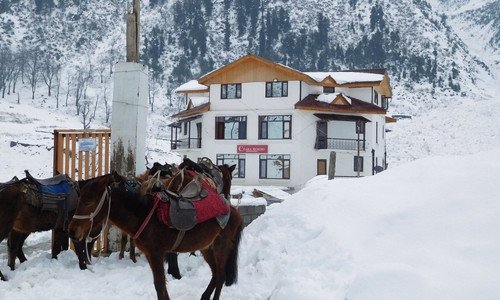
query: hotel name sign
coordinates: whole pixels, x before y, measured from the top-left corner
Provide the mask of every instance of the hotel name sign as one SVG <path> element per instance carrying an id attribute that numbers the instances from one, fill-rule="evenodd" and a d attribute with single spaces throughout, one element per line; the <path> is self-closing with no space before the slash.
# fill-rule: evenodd
<path id="1" fill-rule="evenodd" d="M 237 153 L 268 153 L 268 145 L 237 145 Z"/>

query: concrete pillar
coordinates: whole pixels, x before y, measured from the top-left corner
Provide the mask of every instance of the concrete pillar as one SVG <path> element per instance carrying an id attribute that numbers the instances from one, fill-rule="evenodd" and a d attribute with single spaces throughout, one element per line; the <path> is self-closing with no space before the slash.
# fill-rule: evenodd
<path id="1" fill-rule="evenodd" d="M 123 176 L 141 174 L 146 168 L 146 162 L 145 158 L 147 130 L 148 102 L 148 67 L 142 64 L 133 62 L 120 62 L 115 65 L 113 99 L 112 115 L 111 138 L 111 170 L 116 171 Z M 112 226 L 109 231 L 108 238 L 108 250 L 112 252 L 119 251 L 121 234 L 116 227 Z"/>
<path id="2" fill-rule="evenodd" d="M 146 168 L 145 154 L 146 148 L 146 136 L 148 108 L 148 70 L 147 66 L 139 63 L 127 62 L 120 62 L 115 65 L 114 80 L 113 102 L 111 136 L 111 141 L 112 145 L 111 150 L 112 155 L 111 160 L 111 170 L 115 170 L 123 176 L 141 174 Z"/>

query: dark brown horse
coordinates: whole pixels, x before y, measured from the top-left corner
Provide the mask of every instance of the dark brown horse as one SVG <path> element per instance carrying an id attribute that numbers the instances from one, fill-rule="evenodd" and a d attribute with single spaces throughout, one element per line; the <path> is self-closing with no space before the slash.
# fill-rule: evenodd
<path id="1" fill-rule="evenodd" d="M 126 179 L 114 173 L 96 178 L 82 189 L 80 199 L 75 216 L 69 226 L 71 237 L 80 240 L 84 240 L 90 231 L 104 222 L 108 213 L 107 209 L 109 204 L 109 219 L 117 226 L 130 235 L 136 234 L 151 210 L 152 206 L 151 202 L 145 201 L 140 192 L 132 192 L 126 188 Z M 209 299 L 215 289 L 214 299 L 219 299 L 224 282 L 228 287 L 237 281 L 237 259 L 239 243 L 243 226 L 241 217 L 236 209 L 231 206 L 229 220 L 225 227 L 221 227 L 216 219 L 210 219 L 185 232 L 184 236 L 175 248 L 175 252 L 193 252 L 199 249 L 212 270 L 212 279 L 200 299 Z M 163 260 L 167 251 L 171 253 L 181 232 L 165 225 L 155 216 L 149 221 L 135 241 L 136 245 L 144 254 L 148 261 L 153 273 L 155 287 L 158 299 L 169 299 L 165 282 L 165 272 Z M 224 166 L 218 166 L 223 176 L 223 193 L 226 197 L 230 197 L 231 173 L 235 167 Z M 191 181 L 192 177 L 187 174 L 178 184 L 183 186 Z M 172 177 L 172 181 L 179 177 Z"/>
<path id="2" fill-rule="evenodd" d="M 67 250 L 69 245 L 69 240 L 68 235 L 61 221 L 61 217 L 55 212 L 42 210 L 42 208 L 34 206 L 28 199 L 29 190 L 32 183 L 28 182 L 26 178 L 4 186 L 0 191 L 0 242 L 8 236 L 8 264 L 12 271 L 15 269 L 15 262 L 16 256 L 22 262 L 27 261 L 22 249 L 24 242 L 31 232 L 45 231 L 54 229 L 52 248 L 52 258 L 57 258 L 57 255 L 63 250 Z M 75 251 L 78 257 L 80 268 L 85 269 L 88 262 L 84 255 L 85 243 L 75 243 Z M 74 209 L 67 214 L 69 218 L 73 215 Z M 0 280 L 6 279 L 0 271 Z M 79 186 L 83 186 L 85 182 L 78 182 Z"/>

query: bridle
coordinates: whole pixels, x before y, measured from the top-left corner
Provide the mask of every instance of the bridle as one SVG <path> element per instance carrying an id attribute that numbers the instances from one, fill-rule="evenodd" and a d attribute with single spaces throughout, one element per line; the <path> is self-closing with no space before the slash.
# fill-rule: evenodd
<path id="1" fill-rule="evenodd" d="M 111 207 L 111 196 L 110 198 L 111 187 L 107 186 L 105 189 L 95 210 L 89 214 L 85 215 L 81 215 L 77 214 L 73 215 L 73 219 L 85 220 L 89 219 L 90 223 L 90 227 L 87 235 L 85 239 L 85 243 L 91 243 L 92 241 L 100 236 L 102 232 L 102 228 L 107 228 L 107 225 L 109 218 Z M 93 227 L 94 219 L 99 213 L 103 206 L 107 198 L 108 202 L 108 209 L 106 219 L 104 225 L 99 232 L 95 237 L 91 237 L 91 232 Z M 85 244 L 85 251 L 87 258 L 90 264 L 90 257 L 87 246 Z M 101 251 L 101 249 L 98 250 Z"/>

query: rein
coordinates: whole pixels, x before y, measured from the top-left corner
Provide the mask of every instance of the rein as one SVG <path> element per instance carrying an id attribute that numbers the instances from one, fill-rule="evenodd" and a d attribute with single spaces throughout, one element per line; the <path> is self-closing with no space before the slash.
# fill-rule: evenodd
<path id="1" fill-rule="evenodd" d="M 110 194 L 111 186 L 107 186 L 95 210 L 87 215 L 79 215 L 75 214 L 72 218 L 82 220 L 89 219 L 91 224 L 90 223 L 90 228 L 88 233 L 85 239 L 86 243 L 89 243 L 100 236 L 102 232 L 102 228 L 98 235 L 94 237 L 90 236 L 93 226 L 94 217 L 100 212 L 106 199 L 108 199 L 108 210 L 105 223 L 103 228 L 106 229 L 108 223 L 111 207 L 111 199 Z M 90 257 L 88 248 L 85 244 L 85 253 L 87 258 L 90 264 Z M 99 257 L 101 250 L 103 249 L 99 249 Z"/>

